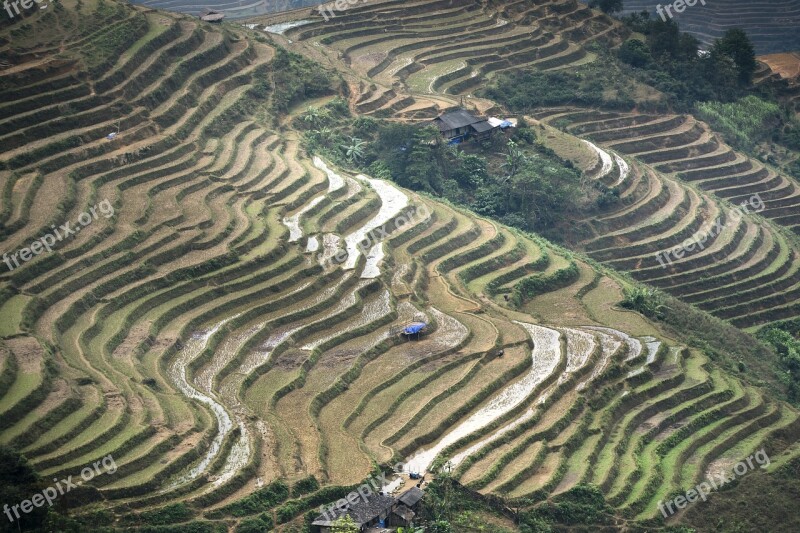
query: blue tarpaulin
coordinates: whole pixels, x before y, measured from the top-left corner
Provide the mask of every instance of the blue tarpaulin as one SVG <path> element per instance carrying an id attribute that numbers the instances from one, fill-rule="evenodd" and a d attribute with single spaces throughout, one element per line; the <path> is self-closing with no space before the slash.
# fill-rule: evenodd
<path id="1" fill-rule="evenodd" d="M 415 322 L 410 324 L 404 329 L 404 333 L 409 335 L 418 333 L 426 327 L 426 324 L 422 322 Z"/>

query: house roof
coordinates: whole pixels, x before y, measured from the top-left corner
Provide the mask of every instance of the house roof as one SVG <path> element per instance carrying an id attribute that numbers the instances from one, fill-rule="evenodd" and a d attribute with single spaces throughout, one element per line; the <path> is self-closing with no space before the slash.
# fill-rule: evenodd
<path id="1" fill-rule="evenodd" d="M 474 123 L 469 126 L 474 129 L 478 133 L 483 133 L 492 130 L 493 126 L 487 121 L 482 121 Z"/>
<path id="2" fill-rule="evenodd" d="M 399 504 L 394 508 L 392 512 L 404 520 L 404 521 L 409 522 L 413 519 L 416 513 L 411 509 L 405 505 Z"/>
<path id="3" fill-rule="evenodd" d="M 421 500 L 424 495 L 424 491 L 417 487 L 413 487 L 405 492 L 397 499 L 402 503 L 409 507 L 412 507 Z"/>
<path id="4" fill-rule="evenodd" d="M 476 117 L 464 109 L 459 109 L 444 114 L 434 119 L 441 131 L 446 131 L 464 127 L 482 121 L 482 119 Z"/>
<path id="5" fill-rule="evenodd" d="M 318 516 L 313 523 L 313 525 L 322 526 L 331 526 L 339 518 L 347 514 L 360 526 L 367 523 L 383 514 L 388 515 L 392 507 L 397 501 L 394 497 L 377 494 L 367 495 L 366 499 L 361 497 L 355 504 L 348 504 L 341 508 L 335 507 L 329 512 L 327 517 L 323 515 Z"/>

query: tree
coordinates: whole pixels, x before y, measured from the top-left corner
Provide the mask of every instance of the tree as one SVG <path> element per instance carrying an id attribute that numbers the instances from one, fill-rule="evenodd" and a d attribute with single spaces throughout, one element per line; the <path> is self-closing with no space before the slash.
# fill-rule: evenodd
<path id="1" fill-rule="evenodd" d="M 623 0 L 591 0 L 588 5 L 593 8 L 598 7 L 605 13 L 609 14 L 622 11 L 623 7 Z"/>
<path id="2" fill-rule="evenodd" d="M 715 40 L 712 50 L 712 55 L 726 55 L 732 59 L 736 66 L 739 82 L 744 85 L 749 85 L 757 66 L 755 53 L 752 44 L 747 35 L 743 30 L 735 28 L 726 31 L 722 38 Z"/>
<path id="3" fill-rule="evenodd" d="M 618 52 L 618 56 L 620 60 L 634 67 L 640 68 L 648 66 L 651 63 L 652 59 L 648 46 L 642 41 L 635 39 L 630 39 L 621 45 Z"/>
<path id="4" fill-rule="evenodd" d="M 350 515 L 346 514 L 334 521 L 331 527 L 331 531 L 335 533 L 359 533 L 359 529 L 358 526 Z"/>
<path id="5" fill-rule="evenodd" d="M 455 180 L 459 185 L 467 190 L 471 191 L 481 186 L 487 181 L 489 177 L 486 160 L 482 157 L 472 154 L 466 154 L 456 148 L 454 154 L 448 158 L 448 166 L 452 166 L 450 173 L 451 179 Z"/>
<path id="6" fill-rule="evenodd" d="M 440 134 L 434 126 L 425 128 L 418 128 L 413 134 L 410 150 L 405 151 L 408 153 L 406 172 L 407 184 L 401 184 L 418 190 L 421 189 L 437 193 L 441 190 L 442 172 L 442 148 L 439 142 Z"/>
<path id="7" fill-rule="evenodd" d="M 501 168 L 505 169 L 508 173 L 506 180 L 514 178 L 520 167 L 526 160 L 524 153 L 517 146 L 513 140 L 509 140 L 506 147 L 506 161 L 501 166 Z"/>
<path id="8" fill-rule="evenodd" d="M 302 116 L 303 122 L 310 124 L 313 128 L 318 128 L 322 125 L 327 122 L 330 117 L 330 114 L 327 109 L 321 109 L 314 106 L 309 106 Z"/>
<path id="9" fill-rule="evenodd" d="M 41 492 L 44 486 L 38 475 L 28 462 L 26 458 L 11 448 L 0 444 L 0 500 L 10 506 L 28 499 L 34 494 Z M 16 522 L 11 530 L 16 531 L 19 526 L 22 530 L 37 529 L 43 526 L 48 514 L 48 507 L 34 507 L 29 513 L 20 513 L 19 518 L 13 517 Z"/>
<path id="10" fill-rule="evenodd" d="M 349 144 L 342 145 L 342 148 L 348 161 L 353 162 L 359 162 L 364 156 L 364 147 L 366 142 L 356 137 L 349 137 Z"/>

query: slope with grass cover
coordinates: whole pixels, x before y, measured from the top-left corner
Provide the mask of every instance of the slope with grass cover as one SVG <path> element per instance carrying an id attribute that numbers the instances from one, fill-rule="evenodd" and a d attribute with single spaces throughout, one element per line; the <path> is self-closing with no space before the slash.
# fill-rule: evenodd
<path id="1" fill-rule="evenodd" d="M 65 477 L 110 454 L 118 467 L 67 501 L 71 515 L 96 529 L 208 531 L 299 526 L 321 505 L 342 497 L 378 464 L 400 461 L 427 471 L 452 459 L 454 477 L 472 492 L 502 496 L 509 507 L 530 509 L 585 482 L 600 486 L 617 524 L 659 516 L 656 502 L 703 477 L 709 469 L 766 445 L 773 457 L 794 457 L 799 413 L 744 377 L 730 375 L 677 333 L 617 305 L 632 281 L 581 255 L 423 194 L 344 168 L 308 153 L 291 121 L 310 105 L 323 105 L 347 93 L 350 112 L 417 120 L 455 104 L 454 95 L 470 91 L 471 79 L 526 63 L 550 70 L 593 59 L 582 44 L 623 34 L 609 19 L 574 2 L 533 3 L 397 2 L 353 8 L 331 25 L 307 24 L 287 34 L 299 44 L 234 25 L 211 26 L 189 17 L 117 3 L 64 1 L 18 25 L 4 29 L 3 53 L 12 64 L 0 72 L 0 177 L 3 250 L 11 254 L 85 212 L 99 212 L 74 235 L 0 275 L 0 382 L 1 442 L 21 451 L 43 477 Z M 669 173 L 661 173 L 615 149 L 607 175 L 606 142 L 595 137 L 599 176 L 630 189 L 631 204 L 624 212 L 609 214 L 596 243 L 639 223 L 642 255 L 660 232 L 643 214 L 669 205 L 707 209 L 705 218 L 673 216 L 689 229 L 730 208 Z M 790 262 L 781 273 L 750 268 L 750 275 L 792 276 L 793 244 L 748 218 L 720 249 L 750 254 L 752 262 Z M 426 334 L 410 342 L 396 332 L 415 319 L 429 323 Z M 720 303 L 717 308 L 756 323 L 759 313 Z M 319 67 L 334 58 L 351 91 L 344 92 L 338 72 Z M 601 261 L 625 269 L 630 257 L 617 254 Z M 447 50 L 442 38 L 462 46 Z"/>

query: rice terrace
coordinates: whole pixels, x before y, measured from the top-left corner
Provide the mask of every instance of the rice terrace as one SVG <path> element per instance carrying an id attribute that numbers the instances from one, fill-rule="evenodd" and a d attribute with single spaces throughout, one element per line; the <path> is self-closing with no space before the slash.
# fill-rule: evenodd
<path id="1" fill-rule="evenodd" d="M 787 31 L 800 7 L 794 0 L 703 2 L 710 8 L 662 19 L 647 2 L 607 0 L 362 0 L 200 3 L 174 0 L 24 0 L 6 3 L 0 27 L 0 264 L 0 531 L 453 533 L 800 531 L 800 85 L 797 38 Z M 780 20 L 764 22 L 763 11 L 781 12 Z"/>

